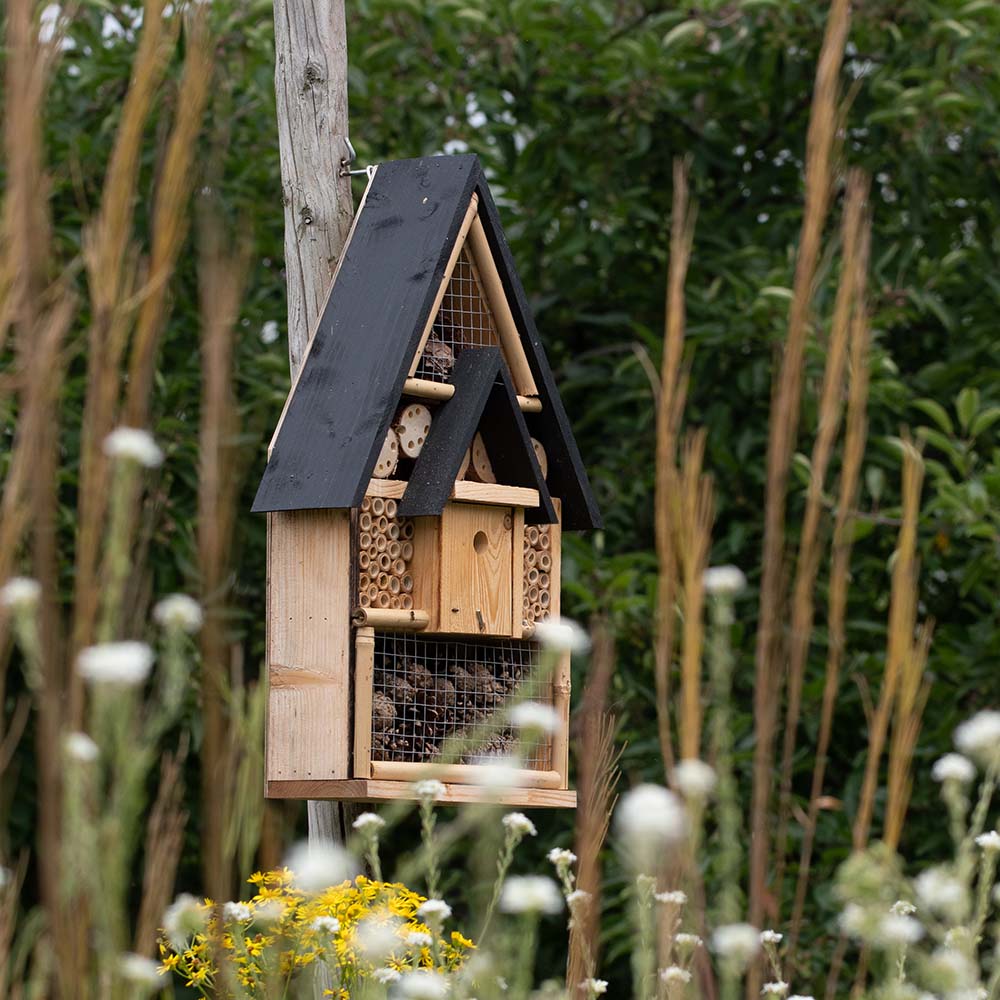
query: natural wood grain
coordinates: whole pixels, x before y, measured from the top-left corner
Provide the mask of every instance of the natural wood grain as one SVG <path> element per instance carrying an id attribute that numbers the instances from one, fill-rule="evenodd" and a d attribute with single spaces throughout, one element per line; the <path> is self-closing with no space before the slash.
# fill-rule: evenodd
<path id="1" fill-rule="evenodd" d="M 453 397 L 455 389 L 454 384 L 437 382 L 432 380 L 413 377 L 404 381 L 404 395 L 438 401 L 443 401 Z M 542 411 L 542 401 L 536 396 L 517 395 L 518 406 L 524 412 L 537 413 Z"/>
<path id="2" fill-rule="evenodd" d="M 484 765 L 455 764 L 436 766 L 421 763 L 405 762 L 373 761 L 370 765 L 372 779 L 412 783 L 425 778 L 434 778 L 447 784 L 451 783 L 471 785 L 482 784 L 484 779 Z M 518 788 L 564 788 L 563 776 L 555 770 L 534 770 L 522 768 L 511 775 L 510 786 Z"/>
<path id="3" fill-rule="evenodd" d="M 415 799 L 412 783 L 382 780 L 347 779 L 343 780 L 310 780 L 268 781 L 266 795 L 270 798 L 291 798 L 334 799 L 345 801 L 368 802 Z M 532 788 L 499 791 L 475 785 L 451 784 L 445 783 L 443 794 L 438 801 L 444 804 L 495 804 L 525 808 L 576 808 L 576 792 L 572 790 Z"/>
<path id="4" fill-rule="evenodd" d="M 348 771 L 349 724 L 350 566 L 350 519 L 347 511 L 280 512 L 271 515 L 268 548 L 268 664 L 270 685 L 266 745 L 266 774 L 268 780 L 347 777 Z"/>
<path id="5" fill-rule="evenodd" d="M 416 609 L 408 610 L 392 610 L 388 611 L 369 607 L 362 607 L 354 610 L 352 618 L 353 622 L 356 626 L 369 626 L 382 629 L 422 630 L 427 628 L 430 620 L 428 612 Z"/>
<path id="6" fill-rule="evenodd" d="M 537 490 L 526 487 L 509 486 L 500 484 L 485 484 L 468 481 L 456 481 L 449 498 L 453 500 L 505 506 L 539 507 L 539 495 Z M 374 479 L 369 482 L 366 492 L 368 496 L 399 499 L 405 495 L 407 482 L 399 480 L 382 480 Z"/>
<path id="7" fill-rule="evenodd" d="M 491 309 L 512 379 L 518 393 L 527 396 L 537 396 L 538 391 L 521 343 L 521 339 L 482 225 L 477 216 L 469 231 L 469 243 L 473 259 Z"/>
<path id="8" fill-rule="evenodd" d="M 285 221 L 285 269 L 287 281 L 289 358 L 293 377 L 297 374 L 311 333 L 319 318 L 354 215 L 349 178 L 340 176 L 341 160 L 347 156 L 348 113 L 347 100 L 347 45 L 344 3 L 340 0 L 318 5 L 297 0 L 275 0 L 275 83 L 279 146 Z"/>
<path id="9" fill-rule="evenodd" d="M 467 504 L 448 504 L 441 518 L 441 585 L 440 626 L 442 631 L 475 634 L 509 635 L 512 628 L 512 513 L 509 509 Z"/>
<path id="10" fill-rule="evenodd" d="M 476 215 L 479 197 L 473 192 L 442 278 L 422 332 L 408 373 L 410 377 L 414 376 L 425 346 L 438 313 L 461 250 L 465 244 L 470 227 Z"/>
<path id="11" fill-rule="evenodd" d="M 512 579 L 512 627 L 511 634 L 513 638 L 521 639 L 525 620 L 522 607 L 524 587 L 524 540 L 525 534 L 524 511 L 522 507 L 514 507 L 513 512 L 511 581 Z"/>
<path id="12" fill-rule="evenodd" d="M 368 777 L 371 760 L 372 726 L 372 703 L 374 683 L 374 628 L 370 627 L 357 628 L 355 639 L 354 700 L 354 749 L 352 767 L 352 772 L 355 777 Z"/>
<path id="13" fill-rule="evenodd" d="M 413 588 L 412 595 L 414 606 L 426 611 L 429 617 L 427 629 L 432 632 L 440 630 L 440 573 L 441 551 L 441 519 L 437 517 L 412 518 L 413 530 Z"/>

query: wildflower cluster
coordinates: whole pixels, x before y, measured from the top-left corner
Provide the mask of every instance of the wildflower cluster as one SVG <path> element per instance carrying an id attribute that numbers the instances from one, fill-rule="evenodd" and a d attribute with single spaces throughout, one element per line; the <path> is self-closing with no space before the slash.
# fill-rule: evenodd
<path id="1" fill-rule="evenodd" d="M 246 903 L 226 903 L 219 909 L 209 900 L 181 899 L 168 912 L 160 944 L 161 972 L 173 971 L 204 996 L 233 995 L 265 996 L 277 986 L 280 993 L 302 973 L 327 967 L 333 986 L 332 997 L 347 1000 L 363 980 L 386 983 L 414 973 L 449 973 L 460 968 L 474 944 L 456 930 L 445 936 L 439 929 L 442 921 L 425 913 L 427 899 L 401 884 L 375 881 L 362 876 L 313 894 L 296 887 L 294 872 L 285 868 L 250 877 L 257 893 Z"/>

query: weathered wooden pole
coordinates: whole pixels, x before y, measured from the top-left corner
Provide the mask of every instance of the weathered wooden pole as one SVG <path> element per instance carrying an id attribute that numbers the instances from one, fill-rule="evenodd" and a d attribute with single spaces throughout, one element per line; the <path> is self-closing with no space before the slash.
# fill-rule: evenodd
<path id="1" fill-rule="evenodd" d="M 347 40 L 344 0 L 274 0 L 275 40 L 275 85 L 285 223 L 285 256 L 289 361 L 293 384 L 327 295 L 333 273 L 349 231 L 354 211 L 349 178 L 340 170 L 348 154 Z M 343 841 L 348 823 L 345 805 L 333 802 L 309 801 L 309 842 Z"/>

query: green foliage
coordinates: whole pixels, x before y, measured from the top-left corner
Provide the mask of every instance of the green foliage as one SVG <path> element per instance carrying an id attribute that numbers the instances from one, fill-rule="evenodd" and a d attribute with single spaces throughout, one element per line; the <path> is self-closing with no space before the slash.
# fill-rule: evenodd
<path id="1" fill-rule="evenodd" d="M 690 8 L 637 2 L 501 0 L 360 0 L 349 5 L 352 137 L 361 163 L 469 149 L 482 157 L 604 512 L 605 531 L 572 541 L 566 560 L 566 611 L 584 618 L 599 609 L 611 614 L 619 637 L 614 692 L 629 777 L 663 778 L 655 736 L 650 631 L 655 583 L 652 549 L 653 386 L 659 362 L 673 156 L 689 155 L 699 216 L 687 293 L 690 382 L 687 422 L 709 428 L 707 461 L 718 491 L 713 562 L 737 562 L 755 585 L 761 538 L 766 425 L 775 350 L 784 335 L 801 211 L 805 132 L 825 6 L 768 0 Z M 865 744 L 862 686 L 882 673 L 890 556 L 899 512 L 899 456 L 892 442 L 907 425 L 923 444 L 928 469 L 921 529 L 923 615 L 937 621 L 930 666 L 935 678 L 922 741 L 928 759 L 944 748 L 957 720 L 1000 697 L 996 666 L 1000 627 L 995 591 L 1000 574 L 1000 396 L 996 348 L 1000 285 L 997 275 L 1000 7 L 980 0 L 894 4 L 879 0 L 857 7 L 843 82 L 849 96 L 841 157 L 873 174 L 873 238 L 870 292 L 874 334 L 870 432 L 850 606 L 848 675 L 839 701 L 828 792 L 844 806 L 820 815 L 817 885 L 844 859 Z M 245 513 L 288 382 L 284 342 L 265 344 L 259 335 L 269 320 L 284 328 L 281 203 L 274 110 L 271 3 L 214 3 L 219 35 L 215 91 L 199 160 L 235 231 L 253 237 L 255 253 L 237 348 L 237 384 L 246 450 Z M 114 4 L 84 2 L 53 85 L 46 123 L 56 232 L 67 262 L 80 251 L 82 226 L 94 213 L 134 49 L 133 33 L 107 36 Z M 156 382 L 155 433 L 168 452 L 149 551 L 154 594 L 193 585 L 197 412 L 200 387 L 194 254 L 183 260 Z M 231 589 L 232 637 L 255 670 L 263 651 L 264 521 L 246 513 L 238 521 Z M 742 788 L 750 789 L 753 592 L 740 599 L 734 737 Z M 832 252 L 823 261 L 799 448 L 810 451 L 836 270 Z M 807 677 L 796 791 L 805 795 L 821 691 L 825 637 L 822 581 L 817 632 Z M 914 858 L 940 852 L 947 838 L 919 783 L 903 845 Z M 66 389 L 66 497 L 75 491 L 75 435 L 82 403 L 85 345 L 79 342 Z M 142 218 L 148 214 L 163 137 L 155 121 L 145 146 Z M 30 836 L 31 782 L 14 801 L 15 840 Z M 811 912 L 818 937 L 832 930 L 833 900 L 818 893 Z M 797 525 L 805 484 L 796 477 L 788 524 Z M 184 722 L 199 739 L 196 705 L 190 700 Z"/>

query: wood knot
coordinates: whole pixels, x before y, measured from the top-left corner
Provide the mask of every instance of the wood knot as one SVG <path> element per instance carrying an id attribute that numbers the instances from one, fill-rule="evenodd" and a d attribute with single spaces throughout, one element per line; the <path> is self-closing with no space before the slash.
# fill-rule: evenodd
<path id="1" fill-rule="evenodd" d="M 306 64 L 304 71 L 304 85 L 303 89 L 307 90 L 325 81 L 325 76 L 324 69 L 319 63 L 309 60 Z"/>

